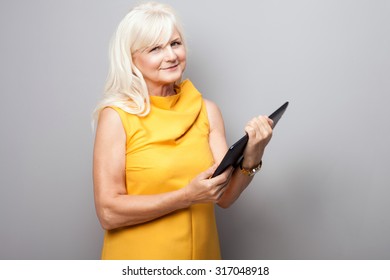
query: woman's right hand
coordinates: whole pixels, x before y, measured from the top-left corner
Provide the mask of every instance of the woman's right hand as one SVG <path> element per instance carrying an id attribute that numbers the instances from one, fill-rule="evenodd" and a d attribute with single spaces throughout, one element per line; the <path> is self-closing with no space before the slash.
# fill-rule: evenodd
<path id="1" fill-rule="evenodd" d="M 198 203 L 217 203 L 225 191 L 226 187 L 230 180 L 233 168 L 229 168 L 219 175 L 213 178 L 210 178 L 218 166 L 216 164 L 211 167 L 197 176 L 185 187 L 183 189 L 186 199 L 190 205 Z"/>

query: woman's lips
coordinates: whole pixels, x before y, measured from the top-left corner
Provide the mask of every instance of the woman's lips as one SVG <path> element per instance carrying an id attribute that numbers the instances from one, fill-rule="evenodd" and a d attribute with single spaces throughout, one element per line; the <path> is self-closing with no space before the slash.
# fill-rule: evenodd
<path id="1" fill-rule="evenodd" d="M 176 68 L 179 64 L 177 64 L 172 66 L 161 68 L 161 70 L 171 70 Z"/>

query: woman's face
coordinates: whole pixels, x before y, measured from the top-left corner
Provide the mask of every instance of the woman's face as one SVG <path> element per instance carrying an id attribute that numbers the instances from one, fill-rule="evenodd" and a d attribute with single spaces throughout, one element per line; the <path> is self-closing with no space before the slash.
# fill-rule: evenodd
<path id="1" fill-rule="evenodd" d="M 169 41 L 166 45 L 158 45 L 150 47 L 142 51 L 136 52 L 133 56 L 133 61 L 135 65 L 141 72 L 148 86 L 161 86 L 171 84 L 179 80 L 184 72 L 186 64 L 186 51 L 179 33 L 175 29 Z"/>

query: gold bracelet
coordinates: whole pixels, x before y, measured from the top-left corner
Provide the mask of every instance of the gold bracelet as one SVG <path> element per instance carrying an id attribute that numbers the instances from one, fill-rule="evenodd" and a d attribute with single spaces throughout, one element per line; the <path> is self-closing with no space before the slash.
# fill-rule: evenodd
<path id="1" fill-rule="evenodd" d="M 242 166 L 242 161 L 240 164 L 240 169 L 243 174 L 250 177 L 254 176 L 261 168 L 262 166 L 262 159 L 259 164 L 256 166 L 250 169 L 247 169 Z"/>

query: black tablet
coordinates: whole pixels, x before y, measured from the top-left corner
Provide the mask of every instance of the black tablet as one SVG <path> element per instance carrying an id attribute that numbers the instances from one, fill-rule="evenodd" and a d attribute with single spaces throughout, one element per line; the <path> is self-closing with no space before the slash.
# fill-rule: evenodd
<path id="1" fill-rule="evenodd" d="M 232 166 L 235 168 L 239 165 L 243 158 L 243 153 L 249 138 L 247 134 L 246 134 L 230 147 L 224 157 L 222 161 L 212 176 L 213 177 L 220 175 L 224 171 L 230 166 Z M 286 102 L 268 117 L 274 121 L 273 127 L 275 127 L 287 108 L 289 102 Z"/>

